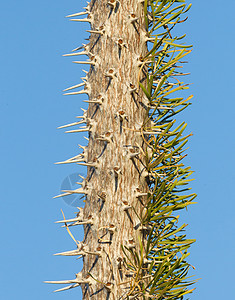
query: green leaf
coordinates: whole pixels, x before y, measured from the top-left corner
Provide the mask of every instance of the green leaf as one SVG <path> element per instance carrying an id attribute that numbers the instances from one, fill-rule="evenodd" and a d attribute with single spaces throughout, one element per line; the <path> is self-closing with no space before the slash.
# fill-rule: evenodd
<path id="1" fill-rule="evenodd" d="M 146 89 L 143 85 L 143 84 L 139 82 L 139 84 L 141 88 L 149 100 L 151 100 L 151 95 Z"/>

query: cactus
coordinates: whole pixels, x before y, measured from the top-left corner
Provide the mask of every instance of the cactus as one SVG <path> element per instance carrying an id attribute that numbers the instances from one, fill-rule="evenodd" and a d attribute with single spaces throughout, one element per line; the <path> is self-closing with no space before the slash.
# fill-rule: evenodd
<path id="1" fill-rule="evenodd" d="M 176 212 L 194 203 L 195 194 L 188 194 L 191 169 L 183 164 L 185 145 L 190 135 L 183 135 L 187 124 L 177 124 L 175 116 L 189 106 L 192 96 L 183 98 L 181 94 L 189 85 L 182 83 L 182 77 L 187 74 L 182 71 L 183 59 L 191 50 L 191 46 L 180 43 L 184 36 L 174 35 L 175 26 L 185 22 L 187 18 L 186 14 L 191 5 L 187 6 L 184 0 L 92 0 L 82 12 L 67 16 L 74 22 L 89 22 L 91 27 L 89 43 L 64 56 L 88 55 L 88 60 L 73 62 L 79 64 L 90 64 L 90 70 L 80 83 L 64 90 L 66 95 L 88 94 L 88 109 L 84 112 L 79 121 L 59 127 L 64 128 L 79 126 L 77 129 L 67 130 L 68 133 L 89 132 L 88 146 L 81 146 L 83 153 L 59 163 L 76 163 L 87 167 L 87 176 L 76 190 L 65 190 L 59 197 L 76 193 L 85 195 L 85 208 L 81 208 L 76 218 L 60 221 L 72 236 L 69 226 L 84 225 L 84 240 L 78 243 L 73 236 L 77 249 L 56 254 L 67 256 L 77 256 L 82 258 L 84 263 L 82 271 L 76 275 L 76 279 L 50 282 L 67 285 L 61 291 L 81 286 L 84 299 L 182 299 L 194 290 L 188 287 L 194 283 L 187 276 L 190 266 L 186 259 L 189 255 L 188 249 L 194 240 L 186 238 L 184 231 L 186 224 L 177 227 L 179 217 Z"/>

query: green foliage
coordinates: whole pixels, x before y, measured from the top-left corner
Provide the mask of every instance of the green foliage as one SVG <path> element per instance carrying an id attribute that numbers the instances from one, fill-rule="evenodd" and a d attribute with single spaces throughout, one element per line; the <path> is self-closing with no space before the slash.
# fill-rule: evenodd
<path id="1" fill-rule="evenodd" d="M 142 135 L 146 144 L 145 161 L 149 190 L 145 212 L 140 218 L 142 229 L 139 241 L 139 251 L 123 247 L 125 255 L 125 265 L 134 275 L 134 279 L 130 280 L 131 287 L 126 299 L 134 297 L 146 299 L 183 299 L 183 296 L 194 291 L 188 287 L 196 281 L 190 281 L 188 275 L 190 264 L 185 261 L 189 254 L 188 249 L 194 240 L 185 238 L 184 230 L 187 225 L 177 226 L 179 216 L 174 212 L 185 208 L 193 202 L 196 195 L 187 193 L 191 189 L 186 186 L 192 180 L 188 177 L 193 173 L 189 167 L 185 167 L 182 161 L 185 156 L 184 151 L 189 135 L 183 135 L 187 125 L 184 121 L 174 129 L 176 121 L 174 117 L 190 105 L 191 95 L 186 100 L 177 94 L 189 87 L 179 79 L 185 74 L 180 71 L 183 63 L 182 58 L 191 52 L 191 46 L 179 43 L 184 36 L 172 36 L 174 27 L 188 19 L 183 16 L 192 5 L 187 6 L 184 0 L 145 0 L 144 4 L 145 16 L 145 22 L 148 32 L 148 40 L 152 46 L 143 61 L 140 72 L 145 74 L 143 81 L 138 83 L 148 99 L 146 118 L 142 127 Z"/>

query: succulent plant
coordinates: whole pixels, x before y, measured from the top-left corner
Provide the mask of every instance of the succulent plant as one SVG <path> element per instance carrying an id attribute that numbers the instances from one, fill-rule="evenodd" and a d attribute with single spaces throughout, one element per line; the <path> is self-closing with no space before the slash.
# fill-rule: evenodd
<path id="1" fill-rule="evenodd" d="M 189 255 L 188 249 L 194 240 L 186 238 L 184 231 L 186 224 L 178 225 L 179 216 L 177 212 L 194 203 L 195 193 L 188 194 L 188 186 L 192 172 L 190 167 L 184 166 L 185 146 L 191 134 L 185 135 L 186 122 L 177 123 L 176 116 L 190 105 L 191 96 L 184 98 L 182 92 L 190 87 L 181 80 L 187 74 L 182 70 L 183 58 L 191 52 L 191 46 L 180 43 L 184 36 L 174 35 L 175 27 L 187 20 L 186 14 L 191 5 L 187 5 L 185 0 L 92 0 L 82 12 L 67 16 L 76 22 L 87 22 L 91 25 L 89 43 L 64 56 L 88 55 L 88 60 L 74 62 L 78 64 L 90 64 L 90 69 L 80 83 L 64 90 L 67 95 L 88 94 L 88 107 L 79 120 L 60 128 L 81 126 L 66 132 L 88 132 L 88 146 L 81 146 L 83 153 L 59 163 L 76 163 L 87 167 L 87 176 L 76 190 L 65 190 L 59 197 L 76 193 L 85 195 L 85 207 L 81 208 L 76 218 L 61 221 L 75 241 L 77 249 L 56 254 L 67 256 L 77 256 L 83 258 L 83 270 L 72 280 L 49 282 L 68 285 L 59 291 L 81 286 L 84 299 L 182 299 L 194 290 L 188 287 L 194 283 L 187 276 L 190 266 L 186 259 Z M 70 232 L 69 226 L 84 225 L 84 238 L 82 242 L 77 242 Z"/>

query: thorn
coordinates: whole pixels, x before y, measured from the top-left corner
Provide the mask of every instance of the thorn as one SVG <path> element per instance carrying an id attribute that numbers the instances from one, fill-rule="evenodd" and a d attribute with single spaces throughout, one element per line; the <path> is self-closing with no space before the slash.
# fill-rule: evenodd
<path id="1" fill-rule="evenodd" d="M 79 144 L 78 145 L 79 147 L 85 151 L 87 151 L 87 146 L 83 146 Z M 79 175 L 81 178 L 85 178 L 83 177 L 82 177 Z"/>
<path id="2" fill-rule="evenodd" d="M 129 19 L 132 24 L 134 24 L 134 22 L 135 22 L 139 19 L 136 15 L 136 14 L 133 13 L 129 15 Z"/>
<path id="3" fill-rule="evenodd" d="M 84 12 L 75 13 L 70 15 L 67 15 L 66 18 L 74 17 L 88 14 L 89 12 L 88 11 L 84 11 Z"/>
<path id="4" fill-rule="evenodd" d="M 110 0 L 106 3 L 111 6 L 112 9 L 116 8 L 117 4 L 118 1 L 116 0 Z"/>
<path id="5" fill-rule="evenodd" d="M 81 284 L 91 284 L 91 280 L 88 278 L 84 278 L 83 280 L 82 275 L 83 274 L 79 273 L 77 275 L 76 273 L 76 278 L 72 280 L 68 280 L 54 281 L 44 281 L 45 283 L 56 284 L 76 284 L 77 286 Z"/>
<path id="6" fill-rule="evenodd" d="M 55 222 L 56 224 L 61 223 L 68 223 L 75 222 L 83 220 L 84 213 L 83 212 L 83 208 L 81 207 L 80 206 L 79 211 L 76 218 L 66 220 L 58 221 Z M 82 243 L 80 243 L 80 249 L 79 249 L 80 251 L 83 247 Z"/>
<path id="7" fill-rule="evenodd" d="M 65 57 L 70 56 L 86 55 L 88 55 L 88 52 L 86 51 L 81 51 L 83 52 L 78 52 L 61 55 Z"/>
<path id="8" fill-rule="evenodd" d="M 121 172 L 121 168 L 117 166 L 116 166 L 113 168 L 115 176 L 118 176 L 122 174 Z"/>
<path id="9" fill-rule="evenodd" d="M 63 94 L 64 95 L 73 95 L 84 94 L 88 94 L 89 96 L 90 90 L 90 86 L 87 84 L 86 84 L 84 89 L 80 91 L 76 92 L 71 92 Z"/>
<path id="10" fill-rule="evenodd" d="M 81 188 L 77 188 L 79 189 L 71 190 L 63 190 L 61 191 L 67 193 L 72 194 L 88 194 L 88 187 L 87 189 Z"/>
<path id="11" fill-rule="evenodd" d="M 86 147 L 83 147 L 84 151 L 84 152 L 71 158 L 61 162 L 57 162 L 54 164 L 58 164 L 71 163 L 75 163 L 78 159 L 78 161 L 82 159 L 85 160 L 87 156 L 87 151 Z"/>
<path id="12" fill-rule="evenodd" d="M 136 246 L 134 239 L 132 238 L 133 239 L 126 240 L 127 247 L 130 248 L 135 248 Z"/>
<path id="13" fill-rule="evenodd" d="M 74 194 L 85 194 L 85 195 L 89 194 L 88 188 L 87 190 L 86 190 L 82 188 L 78 188 L 80 189 L 72 190 L 63 190 L 61 191 L 65 193 L 63 194 L 61 194 L 54 197 L 52 198 L 55 199 L 61 197 L 62 197 Z"/>
<path id="14" fill-rule="evenodd" d="M 105 285 L 104 283 L 105 288 L 109 290 L 110 291 L 111 291 L 113 287 L 113 283 L 109 282 L 108 281 Z"/>
<path id="15" fill-rule="evenodd" d="M 79 121 L 83 123 L 80 124 L 87 122 L 86 121 L 87 116 L 85 115 L 86 116 L 82 115 L 84 116 L 76 116 L 76 118 L 80 118 L 81 120 L 81 118 L 85 120 Z"/>
<path id="16" fill-rule="evenodd" d="M 71 285 L 60 289 L 55 290 L 54 292 L 58 292 L 67 290 L 78 287 L 80 284 L 73 284 L 75 285 Z"/>
<path id="17" fill-rule="evenodd" d="M 119 268 L 120 270 L 122 265 L 123 259 L 122 257 L 118 257 L 116 261 L 117 261 L 118 270 Z"/>
<path id="18" fill-rule="evenodd" d="M 83 123 L 85 122 L 81 121 L 79 122 L 76 122 L 61 126 L 57 127 L 57 129 L 61 129 L 73 126 L 81 124 L 81 122 Z"/>
<path id="19" fill-rule="evenodd" d="M 132 159 L 138 156 L 140 153 L 139 151 L 136 152 L 137 149 L 133 148 L 129 148 L 129 151 L 128 155 L 130 159 Z"/>
<path id="20" fill-rule="evenodd" d="M 128 120 L 128 116 L 126 115 L 125 111 L 121 110 L 119 110 L 115 115 L 117 118 L 118 116 L 121 121 Z"/>
<path id="21" fill-rule="evenodd" d="M 122 200 L 123 207 L 121 208 L 125 211 L 126 211 L 131 208 L 132 208 L 132 207 L 128 202 L 124 200 L 123 202 Z"/>
<path id="22" fill-rule="evenodd" d="M 94 252 L 90 251 L 84 251 L 85 253 L 89 255 L 102 256 L 101 251 L 102 250 L 100 246 L 98 247 L 97 248 L 95 252 L 93 251 Z"/>
<path id="23" fill-rule="evenodd" d="M 56 284 L 66 284 L 77 283 L 77 281 L 73 280 L 63 280 L 59 281 L 44 281 L 45 283 Z"/>
<path id="24" fill-rule="evenodd" d="M 125 44 L 122 38 L 118 38 L 120 39 L 116 40 L 116 44 L 120 47 L 118 48 L 126 47 L 127 47 L 127 46 L 126 42 Z"/>
<path id="25" fill-rule="evenodd" d="M 93 167 L 97 168 L 98 163 L 93 162 L 95 163 L 91 163 L 87 162 L 89 163 L 78 163 L 78 165 L 86 166 L 89 167 Z"/>
<path id="26" fill-rule="evenodd" d="M 93 167 L 97 168 L 100 162 L 99 161 L 97 158 L 94 158 L 92 162 L 84 163 L 79 163 L 77 164 L 89 167 Z"/>
<path id="27" fill-rule="evenodd" d="M 109 143 L 113 142 L 112 137 L 113 139 L 113 133 L 111 131 L 107 131 L 105 134 L 100 136 L 101 137 L 96 138 L 97 140 L 104 141 L 108 143 Z"/>
<path id="28" fill-rule="evenodd" d="M 101 95 L 98 96 L 98 97 L 93 100 L 84 100 L 84 102 L 89 103 L 93 103 L 97 104 L 102 105 L 104 101 L 104 97 Z"/>
<path id="29" fill-rule="evenodd" d="M 75 163 L 82 162 L 86 161 L 85 155 L 83 158 L 74 160 L 70 160 L 59 162 L 54 163 L 59 165 L 60 164 L 64 164 Z"/>
<path id="30" fill-rule="evenodd" d="M 73 92 L 62 94 L 65 95 L 75 95 L 87 93 L 83 91 L 85 90 L 83 90 L 79 92 Z"/>
<path id="31" fill-rule="evenodd" d="M 155 38 L 146 38 L 147 41 L 154 42 L 155 40 Z"/>
<path id="32" fill-rule="evenodd" d="M 98 231 L 104 229 L 105 229 L 111 233 L 111 234 L 115 234 L 114 233 L 116 230 L 116 226 L 113 224 L 109 224 L 109 226 L 105 226 L 99 227 Z"/>
<path id="33" fill-rule="evenodd" d="M 72 52 L 77 51 L 83 49 L 85 49 L 87 52 L 89 44 L 89 43 L 85 44 L 82 44 L 82 46 L 80 46 L 70 51 Z"/>
<path id="34" fill-rule="evenodd" d="M 129 88 L 129 92 L 132 93 L 136 92 L 137 88 L 134 84 L 130 83 Z"/>
<path id="35" fill-rule="evenodd" d="M 139 227 L 139 230 L 142 231 L 151 231 L 152 227 L 151 229 L 151 226 L 147 226 L 141 225 L 143 226 Z"/>
<path id="36" fill-rule="evenodd" d="M 71 133 L 84 132 L 88 131 L 93 132 L 91 131 L 95 130 L 96 126 L 96 121 L 92 120 L 94 119 L 87 118 L 87 121 L 86 119 L 87 126 L 83 126 L 79 129 L 75 130 L 64 131 L 67 133 Z"/>
<path id="37" fill-rule="evenodd" d="M 73 61 L 73 63 L 81 64 L 85 64 L 96 65 L 96 63 L 91 61 Z"/>
<path id="38" fill-rule="evenodd" d="M 84 82 L 79 84 L 78 84 L 70 87 L 63 90 L 63 92 L 77 88 L 85 85 L 87 83 Z"/>
<path id="39" fill-rule="evenodd" d="M 84 47 L 85 44 L 82 45 L 84 46 L 80 46 L 70 51 L 73 51 L 71 52 L 77 51 L 85 48 Z"/>
<path id="40" fill-rule="evenodd" d="M 109 227 L 107 229 L 112 235 L 116 230 L 116 226 L 113 224 L 109 224 Z"/>
<path id="41" fill-rule="evenodd" d="M 105 202 L 107 197 L 107 194 L 103 191 L 97 194 L 100 199 Z"/>
<path id="42" fill-rule="evenodd" d="M 92 103 L 101 105 L 103 103 L 101 101 L 89 100 L 85 100 L 82 102 L 88 103 Z"/>
<path id="43" fill-rule="evenodd" d="M 105 72 L 104 76 L 105 74 L 105 76 L 110 78 L 113 79 L 116 75 L 116 71 L 112 68 L 111 68 L 106 72 Z"/>
<path id="44" fill-rule="evenodd" d="M 139 193 L 135 196 L 138 197 L 147 196 L 149 194 L 147 193 Z"/>
<path id="45" fill-rule="evenodd" d="M 54 254 L 54 256 L 85 256 L 85 252 L 77 249 L 75 250 L 67 251 L 59 253 Z"/>
<path id="46" fill-rule="evenodd" d="M 94 30 L 86 30 L 86 32 L 97 34 L 103 35 L 105 32 L 105 26 L 101 25 L 98 29 Z"/>
<path id="47" fill-rule="evenodd" d="M 151 264 L 152 262 L 153 261 L 146 259 L 148 258 L 144 258 L 143 261 L 144 264 Z M 156 264 L 156 261 L 155 262 Z"/>
<path id="48" fill-rule="evenodd" d="M 55 223 L 57 224 L 62 223 L 68 223 L 75 222 L 83 220 L 83 214 L 80 218 L 80 214 L 79 217 L 71 219 L 65 220 L 56 221 Z"/>
<path id="49" fill-rule="evenodd" d="M 67 227 L 79 225 L 86 225 L 88 224 L 93 225 L 94 223 L 94 218 L 90 215 L 87 220 L 77 221 L 71 224 L 67 224 L 61 227 Z"/>
<path id="50" fill-rule="evenodd" d="M 136 199 L 137 198 L 144 196 L 147 196 L 149 194 L 147 193 L 142 193 L 139 188 L 136 188 L 134 191 Z"/>
<path id="51" fill-rule="evenodd" d="M 159 134 L 163 131 L 159 130 L 155 130 L 157 131 L 143 131 L 143 134 L 149 134 L 147 135 L 155 134 Z"/>
<path id="52" fill-rule="evenodd" d="M 87 127 L 85 128 L 74 130 L 65 131 L 65 133 L 74 133 L 83 132 L 90 131 L 90 129 L 91 128 Z"/>
<path id="53" fill-rule="evenodd" d="M 95 30 L 87 30 L 85 31 L 90 33 L 103 35 L 105 33 L 103 31 Z"/>
<path id="54" fill-rule="evenodd" d="M 85 18 L 83 19 L 70 19 L 70 21 L 83 22 L 93 23 L 93 19 L 91 18 Z"/>
<path id="55" fill-rule="evenodd" d="M 169 107 L 162 106 L 158 106 L 157 109 L 170 110 L 174 111 L 173 108 Z M 156 106 L 155 105 L 155 107 L 156 107 Z"/>

